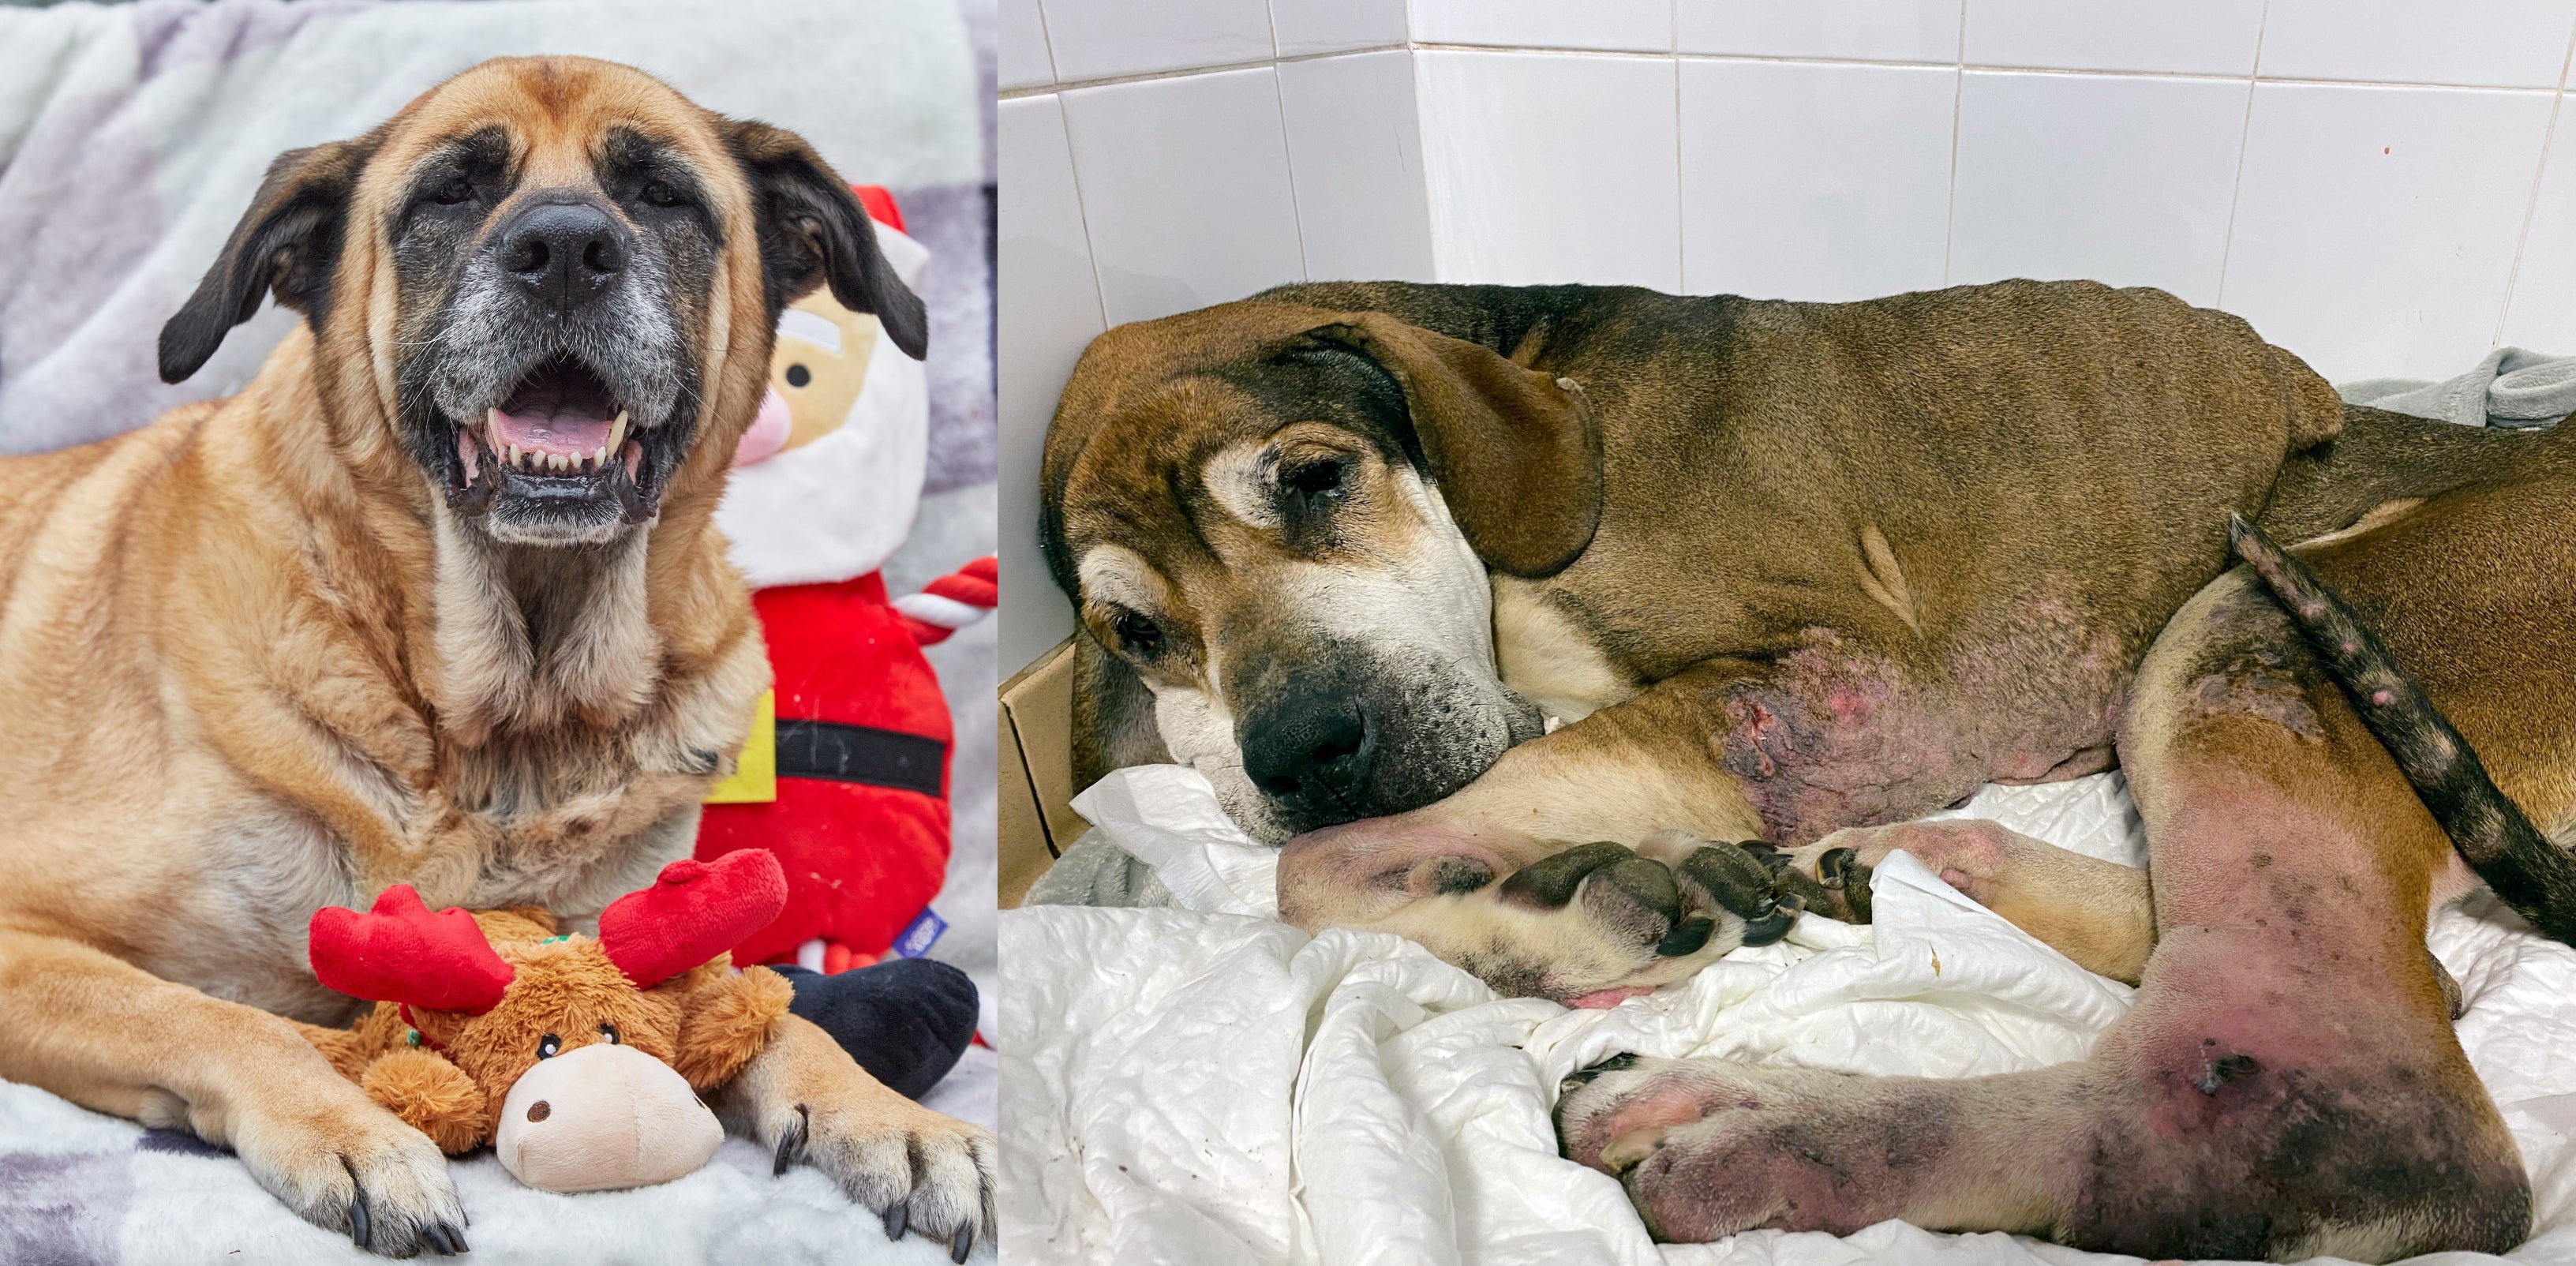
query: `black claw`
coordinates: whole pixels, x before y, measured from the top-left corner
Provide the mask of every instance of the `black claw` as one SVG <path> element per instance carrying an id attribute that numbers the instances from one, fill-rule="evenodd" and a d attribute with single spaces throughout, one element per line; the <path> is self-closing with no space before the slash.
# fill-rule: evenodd
<path id="1" fill-rule="evenodd" d="M 1627 847 L 1611 842 L 1593 842 L 1560 852 L 1523 867 L 1504 880 L 1498 889 L 1503 896 L 1540 909 L 1560 909 L 1572 899 L 1584 879 L 1593 872 L 1634 856 Z"/>
<path id="2" fill-rule="evenodd" d="M 372 1228 L 362 1189 L 350 1204 L 353 1244 L 362 1249 L 371 1249 Z"/>
<path id="3" fill-rule="evenodd" d="M 445 1228 L 457 1254 L 466 1254 L 472 1251 L 462 1230 L 453 1226 Z"/>
<path id="4" fill-rule="evenodd" d="M 1590 1083 L 1603 1073 L 1625 1069 L 1634 1065 L 1639 1057 L 1633 1053 L 1619 1053 L 1569 1074 L 1560 1081 L 1560 1094 L 1569 1093 L 1574 1089 Z"/>
<path id="5" fill-rule="evenodd" d="M 1776 875 L 1787 868 L 1791 861 L 1791 856 L 1774 845 L 1759 839 L 1737 843 L 1739 849 L 1759 862 Z"/>
<path id="6" fill-rule="evenodd" d="M 798 1158 L 806 1138 L 808 1126 L 807 1109 L 802 1105 L 798 1105 L 798 1117 L 782 1131 L 778 1141 L 774 1161 L 773 1176 L 782 1176 Z"/>
<path id="7" fill-rule="evenodd" d="M 1657 953 L 1664 957 L 1675 957 L 1695 953 L 1706 944 L 1715 926 L 1714 920 L 1707 916 L 1694 914 L 1688 917 L 1673 926 L 1657 947 Z"/>
<path id="8" fill-rule="evenodd" d="M 953 1263 L 963 1263 L 967 1260 L 973 1239 L 973 1223 L 969 1221 L 960 1225 L 953 1234 L 950 1245 L 950 1258 Z"/>
<path id="9" fill-rule="evenodd" d="M 452 1256 L 460 1251 L 452 1231 L 443 1224 L 431 1224 L 421 1233 L 433 1252 L 443 1256 Z"/>
<path id="10" fill-rule="evenodd" d="M 1742 945 L 1756 947 L 1772 944 L 1783 938 L 1804 908 L 1804 900 L 1795 893 L 1773 903 L 1770 909 L 1747 920 Z"/>
<path id="11" fill-rule="evenodd" d="M 1774 903 L 1772 872 L 1740 847 L 1728 844 L 1713 844 L 1695 850 L 1681 863 L 1681 878 L 1695 885 L 1709 902 L 1741 918 L 1753 919 L 1768 913 Z"/>
<path id="12" fill-rule="evenodd" d="M 887 1208 L 883 1215 L 883 1227 L 889 1241 L 901 1241 L 908 1228 L 908 1203 L 903 1200 L 898 1200 Z"/>
<path id="13" fill-rule="evenodd" d="M 1856 862 L 1856 850 L 1849 847 L 1837 847 L 1822 854 L 1817 862 L 1818 878 L 1823 887 L 1829 890 L 1841 890 L 1845 888 L 1847 879 Z"/>

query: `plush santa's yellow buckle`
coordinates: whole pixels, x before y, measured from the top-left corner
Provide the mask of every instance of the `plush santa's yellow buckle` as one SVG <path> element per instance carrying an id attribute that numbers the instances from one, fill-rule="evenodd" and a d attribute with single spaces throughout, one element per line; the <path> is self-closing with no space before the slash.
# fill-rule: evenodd
<path id="1" fill-rule="evenodd" d="M 777 798 L 775 709 L 774 692 L 765 690 L 758 697 L 751 729 L 734 773 L 717 782 L 705 798 L 704 804 L 774 803 Z"/>

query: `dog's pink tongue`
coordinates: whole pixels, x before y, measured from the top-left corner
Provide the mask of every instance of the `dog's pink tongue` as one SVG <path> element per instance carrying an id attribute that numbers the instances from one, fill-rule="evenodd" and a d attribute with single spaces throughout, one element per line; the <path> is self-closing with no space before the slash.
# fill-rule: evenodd
<path id="1" fill-rule="evenodd" d="M 500 445 L 515 447 L 521 451 L 556 455 L 588 457 L 607 445 L 613 424 L 611 420 L 568 414 L 559 416 L 519 415 L 496 411 L 492 418 L 495 439 Z"/>

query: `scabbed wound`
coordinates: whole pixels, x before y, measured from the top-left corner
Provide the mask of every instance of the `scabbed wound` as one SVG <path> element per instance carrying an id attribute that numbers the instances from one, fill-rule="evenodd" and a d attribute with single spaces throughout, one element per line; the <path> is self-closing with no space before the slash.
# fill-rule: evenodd
<path id="1" fill-rule="evenodd" d="M 522 1183 L 540 1190 L 569 1193 L 656 1185 L 691 1173 L 711 1159 L 724 1136 L 720 1125 L 680 1074 L 668 1065 L 626 1045 L 598 1042 L 540 1061 L 517 1080 L 507 1095 L 493 1141 L 498 1160 Z"/>

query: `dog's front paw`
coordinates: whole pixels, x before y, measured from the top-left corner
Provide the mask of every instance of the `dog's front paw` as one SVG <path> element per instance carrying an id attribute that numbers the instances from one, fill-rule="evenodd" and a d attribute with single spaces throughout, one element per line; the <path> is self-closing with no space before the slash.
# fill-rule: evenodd
<path id="1" fill-rule="evenodd" d="M 996 1146 L 989 1130 L 927 1110 L 878 1083 L 820 1028 L 790 1015 L 774 1022 L 772 1039 L 735 1080 L 717 1093 L 713 1103 L 726 1125 L 772 1152 L 777 1174 L 803 1163 L 831 1177 L 852 1200 L 879 1214 L 890 1240 L 917 1233 L 948 1246 L 953 1261 L 964 1262 L 976 1241 L 990 1243 L 994 1235 Z"/>
<path id="2" fill-rule="evenodd" d="M 444 1255 L 467 1251 L 464 1212 L 440 1149 L 430 1138 L 364 1096 L 357 1087 L 335 1077 L 246 1097 L 229 1112 L 223 1134 L 257 1181 L 308 1222 L 349 1236 L 358 1247 L 389 1257 L 411 1258 L 423 1251 Z"/>

